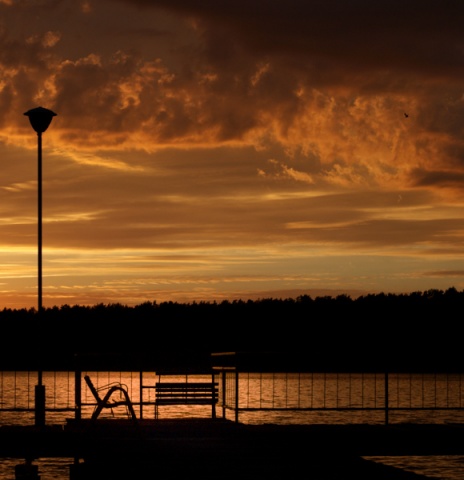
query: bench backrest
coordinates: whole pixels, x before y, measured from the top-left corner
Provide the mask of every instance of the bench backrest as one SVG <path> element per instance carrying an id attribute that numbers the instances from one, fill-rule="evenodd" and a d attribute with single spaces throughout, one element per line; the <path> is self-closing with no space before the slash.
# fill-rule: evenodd
<path id="1" fill-rule="evenodd" d="M 202 403 L 207 400 L 211 403 L 217 403 L 218 399 L 218 382 L 158 382 L 155 386 L 155 391 L 156 401 L 162 403 L 165 401 L 171 403 L 177 401 L 181 404 L 186 401 L 193 402 L 197 400 Z"/>

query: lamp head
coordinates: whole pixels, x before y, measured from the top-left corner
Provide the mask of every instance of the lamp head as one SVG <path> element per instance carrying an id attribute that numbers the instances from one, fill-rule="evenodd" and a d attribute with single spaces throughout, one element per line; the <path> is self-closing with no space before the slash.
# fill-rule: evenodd
<path id="1" fill-rule="evenodd" d="M 26 112 L 23 114 L 29 117 L 29 120 L 32 127 L 38 134 L 45 132 L 49 126 L 51 122 L 53 117 L 57 115 L 57 114 L 50 110 L 42 107 L 37 107 Z"/>

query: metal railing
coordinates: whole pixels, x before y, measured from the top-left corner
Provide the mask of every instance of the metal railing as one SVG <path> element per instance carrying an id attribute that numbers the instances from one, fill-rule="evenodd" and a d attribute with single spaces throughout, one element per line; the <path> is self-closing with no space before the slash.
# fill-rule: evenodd
<path id="1" fill-rule="evenodd" d="M 221 376 L 221 404 L 226 417 L 228 411 L 232 412 L 236 421 L 246 413 L 259 412 L 268 412 L 268 418 L 278 418 L 276 414 L 280 412 L 306 413 L 306 421 L 311 422 L 321 421 L 330 423 L 330 416 L 321 415 L 331 413 L 332 421 L 343 422 L 362 421 L 368 423 L 410 422 L 415 423 L 434 422 L 464 422 L 464 375 L 457 373 L 353 373 L 295 372 L 264 373 L 242 372 L 230 367 L 224 368 L 217 367 L 217 371 Z M 304 421 L 304 416 L 298 415 L 298 422 Z"/>
<path id="2" fill-rule="evenodd" d="M 239 371 L 232 367 L 216 367 L 213 372 L 219 384 L 219 397 L 218 410 L 224 418 L 232 417 L 234 421 L 248 423 L 320 423 L 393 423 L 398 422 L 421 423 L 464 423 L 464 373 L 370 373 L 278 372 L 255 372 Z M 112 382 L 119 382 L 127 385 L 130 398 L 140 418 L 154 418 L 155 385 L 157 376 L 155 372 L 128 372 L 98 371 L 90 372 L 70 371 L 66 372 L 43 372 L 42 380 L 46 390 L 45 408 L 48 423 L 64 423 L 67 418 L 89 418 L 96 405 L 95 400 L 82 380 L 87 372 L 97 387 Z M 24 424 L 33 423 L 35 410 L 34 388 L 37 383 L 37 372 L 0 371 L 0 425 L 13 422 Z M 193 408 L 173 407 L 172 411 L 166 411 L 167 415 L 182 416 L 192 414 Z M 172 374 L 168 380 L 183 380 L 199 376 L 194 374 L 182 375 Z M 110 414 L 123 417 L 127 413 L 122 410 Z M 200 409 L 199 414 L 205 413 Z"/>

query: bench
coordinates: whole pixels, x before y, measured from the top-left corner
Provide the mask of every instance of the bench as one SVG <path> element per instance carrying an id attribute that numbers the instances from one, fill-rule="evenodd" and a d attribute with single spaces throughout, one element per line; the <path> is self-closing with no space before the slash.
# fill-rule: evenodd
<path id="1" fill-rule="evenodd" d="M 218 402 L 218 382 L 157 382 L 155 385 L 155 419 L 158 419 L 158 407 L 169 405 L 211 405 L 212 411 L 212 419 L 216 418 L 216 405 Z"/>

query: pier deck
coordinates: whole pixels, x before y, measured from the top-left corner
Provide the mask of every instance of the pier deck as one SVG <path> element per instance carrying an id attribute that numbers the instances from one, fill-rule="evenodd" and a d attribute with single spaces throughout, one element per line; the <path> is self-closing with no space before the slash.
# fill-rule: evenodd
<path id="1" fill-rule="evenodd" d="M 75 459 L 74 478 L 132 478 L 148 470 L 153 472 L 153 478 L 166 479 L 192 477 L 192 472 L 200 473 L 204 479 L 255 478 L 298 478 L 302 468 L 317 472 L 315 479 L 363 478 L 390 479 L 418 479 L 424 477 L 383 466 L 365 461 L 362 456 L 421 455 L 464 455 L 464 425 L 411 425 L 246 425 L 219 419 L 141 420 L 137 426 L 129 420 L 99 420 L 94 424 L 88 421 L 70 421 L 65 425 L 54 425 L 43 427 L 0 427 L 0 457 L 34 458 L 51 457 L 67 457 Z M 79 477 L 77 471 L 85 469 L 86 473 Z"/>

